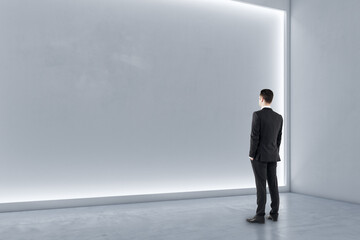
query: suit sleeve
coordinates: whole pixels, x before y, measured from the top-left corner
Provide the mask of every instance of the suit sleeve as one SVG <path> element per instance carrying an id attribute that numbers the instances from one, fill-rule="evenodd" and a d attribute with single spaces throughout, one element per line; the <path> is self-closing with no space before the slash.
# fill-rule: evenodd
<path id="1" fill-rule="evenodd" d="M 254 158 L 257 151 L 259 145 L 260 135 L 260 120 L 256 113 L 256 112 L 253 113 L 252 122 L 251 133 L 250 138 L 251 136 L 250 142 L 250 146 L 249 157 Z"/>
<path id="2" fill-rule="evenodd" d="M 282 135 L 282 131 L 283 123 L 283 119 L 281 116 L 281 123 L 279 131 L 277 138 L 277 143 L 278 151 L 280 148 L 281 141 Z"/>

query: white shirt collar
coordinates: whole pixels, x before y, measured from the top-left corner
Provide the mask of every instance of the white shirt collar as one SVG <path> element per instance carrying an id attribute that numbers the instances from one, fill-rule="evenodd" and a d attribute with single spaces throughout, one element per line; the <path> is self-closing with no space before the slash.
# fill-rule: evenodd
<path id="1" fill-rule="evenodd" d="M 271 106 L 264 106 L 260 109 L 267 108 L 271 108 Z"/>

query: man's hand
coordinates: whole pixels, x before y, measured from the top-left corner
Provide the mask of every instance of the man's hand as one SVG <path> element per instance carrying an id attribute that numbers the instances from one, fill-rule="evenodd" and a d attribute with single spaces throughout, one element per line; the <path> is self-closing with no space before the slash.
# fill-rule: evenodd
<path id="1" fill-rule="evenodd" d="M 250 157 L 249 158 L 252 162 L 254 158 Z"/>

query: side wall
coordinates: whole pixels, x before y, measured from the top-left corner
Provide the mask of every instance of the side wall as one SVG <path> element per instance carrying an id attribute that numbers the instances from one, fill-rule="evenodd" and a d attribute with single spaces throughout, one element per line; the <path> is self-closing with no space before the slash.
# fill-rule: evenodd
<path id="1" fill-rule="evenodd" d="M 360 21 L 360 1 L 354 0 L 292 0 L 291 5 L 291 160 L 291 191 L 306 194 L 351 202 L 360 203 L 359 179 L 360 165 L 360 158 L 358 154 L 360 130 L 360 107 L 358 106 L 360 82 L 360 29 L 357 25 Z"/>

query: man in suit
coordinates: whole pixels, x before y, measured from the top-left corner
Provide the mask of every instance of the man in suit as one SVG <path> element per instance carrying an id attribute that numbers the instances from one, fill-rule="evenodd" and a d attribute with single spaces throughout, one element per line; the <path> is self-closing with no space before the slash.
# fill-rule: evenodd
<path id="1" fill-rule="evenodd" d="M 257 208 L 255 216 L 247 219 L 248 222 L 253 223 L 265 223 L 266 186 L 266 180 L 268 184 L 271 197 L 271 211 L 267 218 L 276 222 L 278 218 L 279 202 L 279 195 L 276 171 L 277 163 L 280 160 L 279 151 L 282 133 L 283 119 L 281 115 L 272 110 L 271 105 L 270 105 L 273 99 L 273 92 L 269 89 L 264 89 L 260 91 L 259 104 L 261 110 L 254 112 L 252 118 L 252 122 L 250 146 L 249 156 L 255 177 L 257 196 Z"/>

